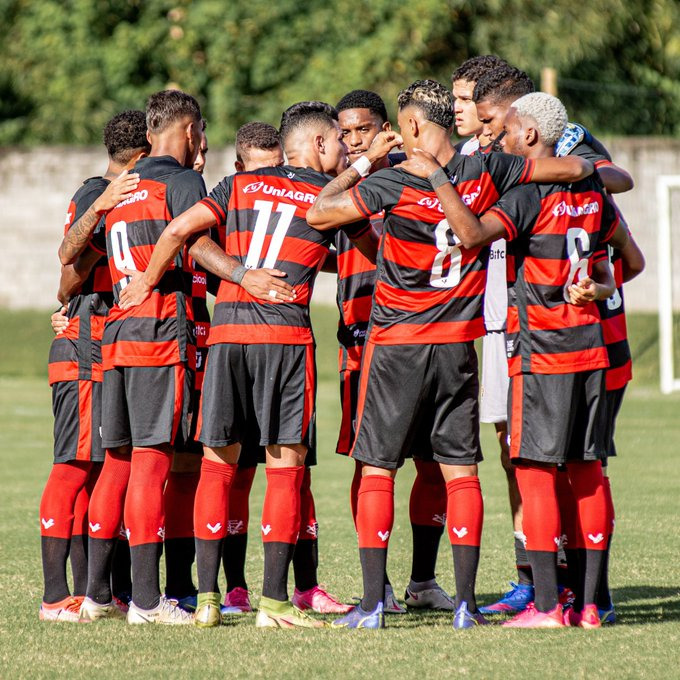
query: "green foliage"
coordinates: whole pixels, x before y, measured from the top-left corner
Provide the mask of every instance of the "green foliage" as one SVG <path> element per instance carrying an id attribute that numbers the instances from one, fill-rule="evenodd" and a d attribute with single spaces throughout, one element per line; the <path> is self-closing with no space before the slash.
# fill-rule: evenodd
<path id="1" fill-rule="evenodd" d="M 393 114 L 397 91 L 418 77 L 433 77 L 448 83 L 451 71 L 470 55 L 494 52 L 537 76 L 544 65 L 558 69 L 560 93 L 574 118 L 603 133 L 680 135 L 680 6 L 673 0 L 594 0 L 586 4 L 567 0 L 461 0 L 277 0 L 47 0 L 5 0 L 0 5 L 0 79 L 0 144 L 35 143 L 91 143 L 99 140 L 102 127 L 111 115 L 125 108 L 142 108 L 148 94 L 170 85 L 194 93 L 202 103 L 214 145 L 231 140 L 240 124 L 258 118 L 277 125 L 282 110 L 295 101 L 317 98 L 333 102 L 349 90 L 359 87 L 374 89 L 384 96 Z"/>

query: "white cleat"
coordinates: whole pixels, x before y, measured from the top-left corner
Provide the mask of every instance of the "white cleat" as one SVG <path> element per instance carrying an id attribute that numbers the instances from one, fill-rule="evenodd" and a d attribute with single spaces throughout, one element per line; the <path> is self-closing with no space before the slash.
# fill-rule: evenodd
<path id="1" fill-rule="evenodd" d="M 126 618 L 126 612 L 122 609 L 120 601 L 113 599 L 109 604 L 100 604 L 89 598 L 85 597 L 81 606 L 79 616 L 79 622 L 84 623 L 88 623 L 103 619 L 115 619 L 122 620 Z"/>
<path id="2" fill-rule="evenodd" d="M 455 602 L 452 597 L 437 584 L 433 587 L 416 592 L 412 590 L 410 586 L 406 589 L 405 596 L 405 602 L 408 608 L 439 610 L 452 611 L 456 610 Z"/>
<path id="3" fill-rule="evenodd" d="M 407 614 L 406 610 L 398 601 L 391 585 L 385 585 L 384 606 L 384 614 Z"/>
<path id="4" fill-rule="evenodd" d="M 145 610 L 138 607 L 132 602 L 130 602 L 127 618 L 127 624 L 143 624 L 152 623 L 170 625 L 191 625 L 194 621 L 194 615 L 187 612 L 179 607 L 176 600 L 165 599 L 165 596 L 161 596 L 160 603 L 155 609 L 149 610 Z"/>

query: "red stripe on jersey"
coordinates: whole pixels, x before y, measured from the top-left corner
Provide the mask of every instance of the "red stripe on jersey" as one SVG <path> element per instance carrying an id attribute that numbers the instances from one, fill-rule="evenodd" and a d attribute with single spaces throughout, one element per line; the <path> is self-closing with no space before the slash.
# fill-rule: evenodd
<path id="1" fill-rule="evenodd" d="M 240 286 L 230 281 L 223 280 L 220 284 L 217 299 L 217 303 L 251 303 L 261 305 L 271 305 L 294 304 L 306 307 L 309 303 L 311 295 L 310 287 L 307 283 L 294 286 L 294 290 L 296 295 L 294 302 L 288 302 L 280 300 L 264 300 L 253 296 Z"/>
<path id="2" fill-rule="evenodd" d="M 451 297 L 451 289 L 447 288 L 434 289 L 419 291 L 410 291 L 408 296 L 404 295 L 403 291 L 379 280 L 376 285 L 375 296 L 376 304 L 399 310 L 411 312 L 424 312 L 448 301 Z M 486 279 L 485 271 L 470 272 L 465 278 L 466 288 L 466 296 L 481 295 L 484 291 Z M 463 340 L 451 339 L 450 342 L 458 342 Z"/>
<path id="3" fill-rule="evenodd" d="M 78 381 L 78 388 L 79 428 L 76 455 L 76 460 L 90 460 L 91 456 L 92 420 L 92 382 L 88 381 Z"/>
<path id="4" fill-rule="evenodd" d="M 557 374 L 579 372 L 607 368 L 609 364 L 606 348 L 602 346 L 573 352 L 564 352 L 553 354 L 542 354 L 534 353 L 531 357 L 531 372 Z"/>
<path id="5" fill-rule="evenodd" d="M 627 340 L 627 330 L 625 314 L 619 314 L 610 318 L 602 319 L 602 328 L 604 341 L 607 345 Z"/>
<path id="6" fill-rule="evenodd" d="M 606 373 L 606 390 L 609 391 L 620 389 L 626 386 L 629 381 L 632 380 L 632 363 L 630 359 L 624 365 L 617 367 L 608 369 Z"/>
<path id="7" fill-rule="evenodd" d="M 518 183 L 521 184 L 527 183 L 531 181 L 535 168 L 535 160 L 531 159 L 527 159 L 524 173 L 521 177 Z"/>
<path id="8" fill-rule="evenodd" d="M 221 343 L 250 344 L 313 344 L 312 328 L 280 325 L 272 327 L 268 330 L 266 326 L 257 324 L 212 324 L 208 341 L 209 346 Z"/>
<path id="9" fill-rule="evenodd" d="M 339 371 L 357 371 L 361 368 L 364 349 L 364 343 L 352 346 L 340 347 L 338 357 Z"/>
<path id="10" fill-rule="evenodd" d="M 278 256 L 276 261 L 284 261 L 307 267 L 314 267 L 322 257 L 328 252 L 326 247 L 317 243 L 313 243 L 308 240 L 287 235 L 281 245 Z M 245 232 L 230 232 L 226 239 L 226 252 L 236 257 L 240 256 L 243 260 L 247 255 L 254 233 L 250 231 Z M 265 253 L 269 250 L 273 235 L 267 234 L 264 238 L 261 252 Z"/>
<path id="11" fill-rule="evenodd" d="M 541 212 L 531 233 L 538 234 L 554 234 L 563 236 L 568 228 L 581 228 L 589 234 L 599 234 L 601 227 L 601 220 L 603 212 L 603 195 L 596 190 L 584 190 L 579 192 L 561 191 L 556 191 L 544 197 L 541 202 Z"/>
<path id="12" fill-rule="evenodd" d="M 343 279 L 358 273 L 371 272 L 376 270 L 376 265 L 369 260 L 354 246 L 345 252 L 338 253 L 337 260 L 338 278 Z"/>
<path id="13" fill-rule="evenodd" d="M 527 313 L 530 330 L 553 330 L 598 324 L 600 319 L 596 304 L 592 302 L 583 307 L 579 307 L 569 304 L 565 304 L 552 308 L 548 308 L 538 305 L 527 305 Z"/>
<path id="14" fill-rule="evenodd" d="M 614 165 L 613 164 L 613 162 L 605 158 L 604 158 L 594 162 L 595 167 L 598 168 L 610 166 Z"/>
<path id="15" fill-rule="evenodd" d="M 508 240 L 514 240 L 517 236 L 517 229 L 510 218 L 501 210 L 492 207 L 484 214 L 493 216 L 500 220 L 504 226 L 506 231 L 505 238 Z"/>
<path id="16" fill-rule="evenodd" d="M 114 343 L 102 345 L 102 356 L 104 371 L 117 366 L 167 366 L 177 364 L 181 362 L 178 344 L 175 338 L 174 340 L 162 341 L 155 340 L 149 341 L 124 341 L 118 340 Z M 191 345 L 192 352 L 187 348 L 191 361 L 195 361 L 195 348 Z"/>
<path id="17" fill-rule="evenodd" d="M 351 299 L 342 302 L 342 312 L 344 323 L 348 325 L 367 321 L 369 319 L 372 303 L 372 296 L 365 296 Z"/>
<path id="18" fill-rule="evenodd" d="M 366 218 L 370 218 L 372 215 L 371 211 L 368 209 L 365 203 L 358 190 L 358 184 L 350 188 L 349 193 L 350 197 L 358 211 L 362 215 Z"/>
<path id="19" fill-rule="evenodd" d="M 78 380 L 79 368 L 77 362 L 71 361 L 64 361 L 62 362 L 50 362 L 48 365 L 48 383 L 50 386 L 59 382 L 65 382 Z"/>
<path id="20" fill-rule="evenodd" d="M 473 340 L 484 335 L 485 331 L 483 319 L 479 317 L 468 321 L 437 322 L 426 324 L 419 324 L 401 323 L 386 327 L 373 326 L 370 332 L 370 341 L 376 344 L 394 345 L 401 344 L 442 344 L 454 342 L 465 342 Z"/>
<path id="21" fill-rule="evenodd" d="M 226 218 L 226 213 L 212 198 L 206 197 L 199 202 L 207 207 L 213 214 L 218 224 L 223 224 Z"/>

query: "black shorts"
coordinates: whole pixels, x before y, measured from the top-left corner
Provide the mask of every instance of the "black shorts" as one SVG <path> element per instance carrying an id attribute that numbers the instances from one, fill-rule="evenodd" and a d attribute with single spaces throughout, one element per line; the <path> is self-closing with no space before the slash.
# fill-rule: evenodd
<path id="1" fill-rule="evenodd" d="M 313 345 L 247 344 L 220 343 L 212 346 L 208 355 L 200 412 L 198 440 L 209 447 L 224 447 L 238 442 L 248 444 L 252 439 L 253 422 L 260 431 L 258 446 L 302 444 L 313 450 L 315 439 L 315 417 L 316 371 Z"/>
<path id="2" fill-rule="evenodd" d="M 192 395 L 191 405 L 189 411 L 189 429 L 187 438 L 183 445 L 179 451 L 183 453 L 190 453 L 203 456 L 203 445 L 196 439 L 201 391 L 194 389 Z"/>
<path id="3" fill-rule="evenodd" d="M 104 458 L 105 451 L 102 445 L 101 426 L 102 402 L 102 383 L 88 380 L 76 380 L 53 383 L 52 388 L 52 402 L 54 418 L 54 463 L 61 463 L 78 460 L 83 461 L 102 462 Z"/>
<path id="4" fill-rule="evenodd" d="M 336 448 L 336 453 L 348 455 L 352 448 L 356 434 L 355 428 L 359 386 L 360 370 L 342 370 L 340 374 L 341 421 L 340 430 Z"/>
<path id="5" fill-rule="evenodd" d="M 454 465 L 472 465 L 482 460 L 479 438 L 479 389 L 477 356 L 472 342 L 428 345 L 378 345 L 368 342 L 365 349 L 360 381 L 356 439 L 351 456 L 364 463 L 387 469 L 395 469 L 401 466 L 409 453 L 416 452 L 419 458 Z"/>
<path id="6" fill-rule="evenodd" d="M 103 391 L 103 412 L 105 416 L 102 423 L 103 447 L 108 448 L 130 445 L 135 447 L 171 444 L 178 450 L 183 451 L 189 434 L 193 379 L 193 372 L 181 363 L 173 366 L 149 367 L 116 367 L 104 372 Z"/>
<path id="7" fill-rule="evenodd" d="M 516 463 L 525 460 L 555 464 L 581 460 L 585 461 L 602 460 L 605 456 L 604 434 L 606 428 L 605 371 L 600 370 L 566 374 L 519 374 L 510 378 L 508 409 L 509 413 L 510 459 Z"/>
<path id="8" fill-rule="evenodd" d="M 620 388 L 606 391 L 606 423 L 604 441 L 607 457 L 617 456 L 614 438 L 616 421 L 623 399 L 626 388 L 625 386 Z M 602 464 L 606 464 L 605 460 Z"/>

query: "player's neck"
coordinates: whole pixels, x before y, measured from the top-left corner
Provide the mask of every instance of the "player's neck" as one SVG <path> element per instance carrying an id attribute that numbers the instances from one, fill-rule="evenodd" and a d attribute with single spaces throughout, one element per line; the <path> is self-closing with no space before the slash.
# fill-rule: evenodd
<path id="1" fill-rule="evenodd" d="M 446 166 L 456 153 L 456 151 L 447 133 L 442 134 L 438 131 L 428 131 L 424 133 L 415 145 L 416 147 L 421 148 L 434 156 L 441 166 Z"/>
<path id="2" fill-rule="evenodd" d="M 526 154 L 524 154 L 525 158 L 530 159 L 548 158 L 554 156 L 554 147 L 545 145 L 540 143 L 538 143 L 529 147 Z"/>
<path id="3" fill-rule="evenodd" d="M 125 165 L 118 163 L 110 159 L 104 178 L 111 180 L 119 175 L 126 169 Z"/>
<path id="4" fill-rule="evenodd" d="M 187 148 L 185 136 L 179 138 L 175 135 L 158 135 L 153 140 L 151 150 L 149 154 L 150 157 L 172 156 L 179 164 L 188 167 L 186 164 L 187 154 Z"/>
<path id="5" fill-rule="evenodd" d="M 316 154 L 304 149 L 286 149 L 287 164 L 294 167 L 304 168 L 307 167 L 319 172 L 323 172 L 323 168 Z"/>

